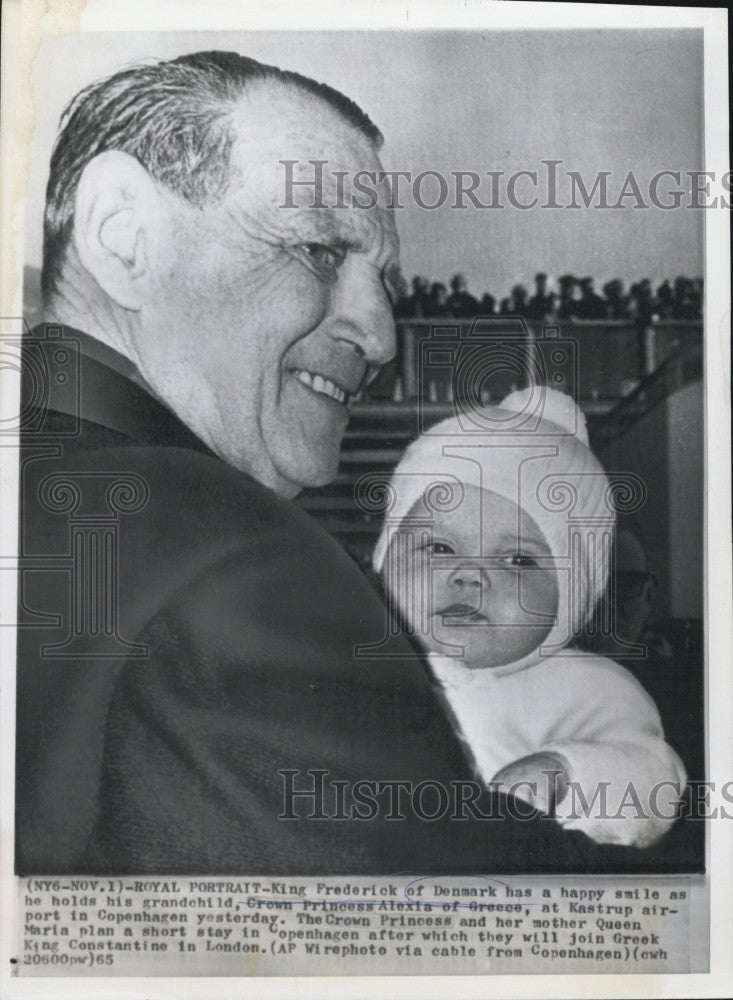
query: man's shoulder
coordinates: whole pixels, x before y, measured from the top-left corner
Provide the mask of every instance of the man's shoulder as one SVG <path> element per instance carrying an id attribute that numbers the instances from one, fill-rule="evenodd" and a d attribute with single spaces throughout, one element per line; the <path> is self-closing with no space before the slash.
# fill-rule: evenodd
<path id="1" fill-rule="evenodd" d="M 60 552 L 66 548 L 69 529 L 83 517 L 105 523 L 116 534 L 120 569 L 130 587 L 135 579 L 144 592 L 157 580 L 167 593 L 206 569 L 236 557 L 228 567 L 251 577 L 256 563 L 261 572 L 265 563 L 282 566 L 284 552 L 297 553 L 296 563 L 331 564 L 349 559 L 328 534 L 292 501 L 282 499 L 265 486 L 210 454 L 183 447 L 118 442 L 110 446 L 64 452 L 61 456 L 38 457 L 28 461 L 23 471 L 25 537 L 33 551 Z"/>
<path id="2" fill-rule="evenodd" d="M 58 454 L 35 458 L 32 450 L 27 453 L 27 472 L 36 480 L 39 491 L 48 478 L 67 481 L 88 492 L 98 494 L 103 488 L 105 500 L 121 500 L 121 513 L 125 512 L 125 489 L 138 498 L 133 505 L 135 512 L 156 514 L 166 509 L 180 523 L 190 520 L 195 525 L 214 522 L 221 524 L 228 521 L 251 525 L 255 521 L 290 523 L 294 521 L 306 528 L 310 521 L 295 504 L 282 498 L 250 476 L 207 452 L 181 446 L 132 442 L 121 439 L 114 433 L 102 431 L 88 440 L 70 441 Z"/>
<path id="3" fill-rule="evenodd" d="M 307 537 L 311 544 L 335 545 L 331 537 L 292 500 L 284 499 L 252 477 L 217 458 L 201 452 L 179 447 L 138 446 L 120 450 L 127 470 L 141 475 L 146 480 L 152 528 L 160 524 L 160 517 L 168 511 L 180 527 L 180 544 L 185 545 L 188 537 L 225 539 L 233 544 L 239 539 L 250 539 L 257 534 L 268 536 L 277 533 L 299 540 L 302 545 Z M 110 449 L 105 457 L 108 468 L 115 466 L 116 449 Z"/>
<path id="4" fill-rule="evenodd" d="M 96 450 L 89 453 L 83 460 L 85 464 L 94 465 L 102 472 L 126 471 L 144 476 L 158 499 L 175 496 L 182 512 L 192 508 L 203 514 L 200 504 L 206 501 L 216 504 L 220 511 L 233 510 L 245 504 L 248 510 L 276 510 L 284 516 L 294 505 L 282 498 L 250 476 L 214 456 L 194 449 L 172 445 L 140 444 L 131 443 Z M 206 509 L 207 516 L 213 511 Z"/>

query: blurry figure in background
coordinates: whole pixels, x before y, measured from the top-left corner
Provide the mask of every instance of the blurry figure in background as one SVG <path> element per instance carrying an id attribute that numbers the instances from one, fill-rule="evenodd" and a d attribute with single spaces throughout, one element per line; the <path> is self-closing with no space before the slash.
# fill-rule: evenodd
<path id="1" fill-rule="evenodd" d="M 603 285 L 603 298 L 595 293 L 593 277 L 577 278 L 569 273 L 558 278 L 559 296 L 548 290 L 548 276 L 540 271 L 535 277 L 535 293 L 530 297 L 521 283 L 514 286 L 509 297 L 500 300 L 498 315 L 521 316 L 536 321 L 548 320 L 587 319 L 633 320 L 642 330 L 657 321 L 670 319 L 689 320 L 699 319 L 702 313 L 703 283 L 701 278 L 691 279 L 681 276 L 676 278 L 673 286 L 666 278 L 654 293 L 650 279 L 644 278 L 632 285 L 627 296 L 622 280 L 614 277 Z M 464 274 L 455 274 L 450 283 L 451 293 L 448 297 L 446 286 L 441 281 L 430 285 L 425 277 L 415 276 L 412 281 L 412 294 L 401 298 L 395 308 L 395 316 L 402 319 L 451 316 L 458 318 L 471 318 L 477 315 L 495 315 L 497 299 L 487 291 L 480 302 L 468 292 Z"/>
<path id="2" fill-rule="evenodd" d="M 602 319 L 606 318 L 607 310 L 606 304 L 602 298 L 595 293 L 594 288 L 594 279 L 588 276 L 580 279 L 579 284 L 581 291 L 581 299 L 577 306 L 576 314 L 578 318 L 587 319 Z"/>
<path id="3" fill-rule="evenodd" d="M 572 274 L 567 274 L 559 277 L 560 299 L 558 310 L 558 318 L 562 320 L 571 318 L 577 315 L 578 300 L 576 295 L 577 279 Z"/>
<path id="4" fill-rule="evenodd" d="M 671 645 L 664 634 L 653 627 L 657 622 L 659 606 L 659 591 L 656 573 L 649 570 L 646 554 L 637 536 L 628 529 L 622 529 L 618 534 L 616 542 L 616 628 L 618 636 L 625 642 L 643 642 L 652 656 L 660 660 L 669 660 L 672 655 Z"/>
<path id="5" fill-rule="evenodd" d="M 674 317 L 674 304 L 672 288 L 669 281 L 667 279 L 657 288 L 656 296 L 657 312 L 661 319 L 669 319 Z"/>
<path id="6" fill-rule="evenodd" d="M 412 280 L 412 295 L 402 299 L 398 302 L 394 312 L 398 318 L 420 318 L 428 315 L 429 296 L 428 292 L 429 284 L 427 279 L 421 276 L 415 276 Z"/>
<path id="7" fill-rule="evenodd" d="M 558 295 L 554 292 L 549 292 L 548 297 L 549 303 L 548 308 L 543 318 L 544 322 L 553 323 L 558 321 Z"/>
<path id="8" fill-rule="evenodd" d="M 702 316 L 703 308 L 703 304 L 704 286 L 702 278 L 697 278 L 692 280 L 691 285 L 691 298 L 695 308 L 695 318 L 699 318 Z"/>
<path id="9" fill-rule="evenodd" d="M 696 319 L 700 314 L 701 300 L 696 291 L 692 282 L 681 275 L 675 279 L 672 300 L 672 312 L 673 318 L 683 320 Z"/>
<path id="10" fill-rule="evenodd" d="M 541 272 L 535 275 L 535 294 L 530 298 L 528 306 L 528 318 L 537 321 L 542 321 L 552 313 L 554 304 L 554 296 L 547 292 L 547 275 Z"/>
<path id="11" fill-rule="evenodd" d="M 518 316 L 527 318 L 529 315 L 528 294 L 526 288 L 520 284 L 516 284 L 511 291 L 511 297 L 509 307 L 509 315 Z"/>
<path id="12" fill-rule="evenodd" d="M 652 290 L 651 282 L 647 277 L 631 286 L 629 304 L 629 316 L 642 327 L 649 326 L 656 313 L 656 304 Z"/>
<path id="13" fill-rule="evenodd" d="M 591 642 L 593 649 L 611 657 L 629 655 L 629 645 L 642 642 L 648 645 L 657 657 L 668 658 L 672 655 L 671 647 L 664 636 L 649 629 L 658 605 L 658 588 L 656 574 L 649 570 L 645 552 L 636 534 L 628 528 L 622 527 L 617 531 L 612 583 L 610 595 L 613 628 L 610 634 L 599 629 L 597 635 Z"/>
<path id="14" fill-rule="evenodd" d="M 603 612 L 601 605 L 578 643 L 581 647 L 622 663 L 644 687 L 656 703 L 667 739 L 682 759 L 691 778 L 702 780 L 704 769 L 702 690 L 703 684 L 702 658 L 699 651 L 685 647 L 684 643 L 671 641 L 660 615 L 661 605 L 656 573 L 650 569 L 646 553 L 637 533 L 626 526 L 617 531 L 611 579 L 607 596 L 610 610 L 611 634 L 601 628 Z M 631 647 L 641 644 L 644 648 L 642 655 Z"/>
<path id="15" fill-rule="evenodd" d="M 495 314 L 496 299 L 488 292 L 486 292 L 481 299 L 480 308 L 480 314 L 483 316 L 491 316 Z"/>
<path id="16" fill-rule="evenodd" d="M 629 301 L 629 318 L 633 321 L 636 331 L 639 373 L 650 374 L 655 366 L 655 359 L 648 354 L 648 330 L 654 322 L 659 320 L 658 304 L 653 294 L 651 283 L 647 277 L 631 286 Z"/>
<path id="17" fill-rule="evenodd" d="M 479 303 L 467 290 L 467 283 L 464 275 L 459 273 L 454 275 L 450 282 L 451 294 L 447 301 L 448 310 L 450 315 L 457 318 L 471 318 L 477 315 L 479 311 Z"/>
<path id="18" fill-rule="evenodd" d="M 443 283 L 435 282 L 431 287 L 427 305 L 427 311 L 426 315 L 430 317 L 444 317 L 449 315 L 447 303 L 448 298 L 447 289 Z"/>
<path id="19" fill-rule="evenodd" d="M 603 291 L 606 301 L 606 315 L 608 319 L 617 320 L 622 320 L 628 317 L 627 299 L 624 295 L 624 289 L 623 282 L 619 279 L 612 279 L 603 286 Z"/>

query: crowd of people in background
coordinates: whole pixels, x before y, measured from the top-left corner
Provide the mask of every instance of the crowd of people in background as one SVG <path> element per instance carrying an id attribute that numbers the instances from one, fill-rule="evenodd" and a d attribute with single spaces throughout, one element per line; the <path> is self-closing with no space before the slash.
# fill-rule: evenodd
<path id="1" fill-rule="evenodd" d="M 700 319 L 702 312 L 703 282 L 701 278 L 678 277 L 672 282 L 666 280 L 654 291 L 651 281 L 646 278 L 632 284 L 627 292 L 621 279 L 612 279 L 604 284 L 601 296 L 595 291 L 593 278 L 565 274 L 558 279 L 559 293 L 550 290 L 546 273 L 537 273 L 533 295 L 520 283 L 512 287 L 510 295 L 498 302 L 488 291 L 479 299 L 468 293 L 465 275 L 455 274 L 450 282 L 450 290 L 441 282 L 430 282 L 422 276 L 412 278 L 412 291 L 397 302 L 395 312 L 396 318 L 473 318 L 477 316 L 519 316 L 529 320 L 550 322 L 569 319 L 586 320 L 625 320 L 646 325 L 655 321 Z"/>

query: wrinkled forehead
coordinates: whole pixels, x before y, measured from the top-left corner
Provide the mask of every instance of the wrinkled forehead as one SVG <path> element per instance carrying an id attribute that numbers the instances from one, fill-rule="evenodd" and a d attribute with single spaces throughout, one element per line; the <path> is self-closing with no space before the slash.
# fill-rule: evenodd
<path id="1" fill-rule="evenodd" d="M 388 179 L 377 176 L 383 168 L 372 141 L 324 101 L 291 85 L 269 81 L 251 85 L 234 108 L 233 123 L 237 138 L 232 151 L 232 174 L 231 193 L 244 210 L 256 217 L 265 212 L 270 224 L 290 229 L 298 218 L 301 222 L 345 230 L 347 239 L 370 244 L 363 249 L 382 249 L 392 257 L 398 253 L 398 241 Z M 358 191 L 365 183 L 375 194 L 370 196 Z M 368 207 L 354 206 L 355 198 Z"/>

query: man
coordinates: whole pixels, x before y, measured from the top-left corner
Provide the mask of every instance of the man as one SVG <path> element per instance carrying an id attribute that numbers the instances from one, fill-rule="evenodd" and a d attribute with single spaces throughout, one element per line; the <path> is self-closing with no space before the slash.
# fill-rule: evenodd
<path id="1" fill-rule="evenodd" d="M 412 294 L 399 300 L 396 305 L 395 314 L 397 318 L 404 319 L 420 318 L 431 315 L 430 308 L 429 281 L 424 277 L 417 275 L 412 278 Z"/>
<path id="2" fill-rule="evenodd" d="M 446 286 L 440 282 L 434 282 L 431 287 L 426 313 L 430 318 L 441 318 L 449 315 L 447 303 L 448 295 Z"/>
<path id="3" fill-rule="evenodd" d="M 479 303 L 467 290 L 466 277 L 462 274 L 457 274 L 452 277 L 450 282 L 451 294 L 446 301 L 449 315 L 458 318 L 473 318 L 479 313 Z"/>
<path id="4" fill-rule="evenodd" d="M 579 303 L 578 292 L 578 282 L 575 276 L 570 274 L 566 274 L 559 277 L 558 282 L 560 291 L 559 295 L 558 318 L 564 320 L 578 316 L 578 307 Z"/>
<path id="5" fill-rule="evenodd" d="M 607 318 L 614 320 L 623 320 L 628 319 L 628 302 L 627 297 L 624 292 L 624 287 L 623 282 L 619 279 L 613 279 L 603 285 L 603 292 L 606 300 Z"/>
<path id="6" fill-rule="evenodd" d="M 81 92 L 67 110 L 52 159 L 46 206 L 43 279 L 47 323 L 26 344 L 22 486 L 22 555 L 29 558 L 20 581 L 16 835 L 17 872 L 384 873 L 398 871 L 560 870 L 594 865 L 585 845 L 540 820 L 481 822 L 475 810 L 497 803 L 485 797 L 429 822 L 439 790 L 470 779 L 471 768 L 421 664 L 404 638 L 390 634 L 385 610 L 347 554 L 289 500 L 302 489 L 334 478 L 351 396 L 395 350 L 390 298 L 397 276 L 397 237 L 384 190 L 370 210 L 348 207 L 349 179 L 357 170 L 379 171 L 379 132 L 362 111 L 342 95 L 314 81 L 229 53 L 198 53 L 169 62 L 125 70 Z M 432 782 L 417 810 L 400 798 L 398 782 L 408 789 Z M 332 177 L 346 178 L 347 209 L 335 211 Z M 327 163 L 322 192 L 313 183 L 313 160 Z"/>
<path id="7" fill-rule="evenodd" d="M 659 626 L 659 598 L 656 574 L 650 570 L 646 553 L 637 534 L 628 526 L 619 526 L 615 542 L 607 609 L 599 607 L 591 629 L 579 639 L 582 646 L 619 662 L 631 672 L 651 696 L 659 712 L 666 739 L 682 760 L 691 783 L 703 781 L 705 776 L 703 673 L 702 652 L 680 621 L 669 638 Z M 660 846 L 668 857 L 677 859 L 679 869 L 702 867 L 704 856 L 704 835 L 701 822 L 689 821 L 678 824 Z M 686 808 L 692 810 L 688 800 L 693 791 L 688 787 Z"/>
<path id="8" fill-rule="evenodd" d="M 552 313 L 554 304 L 554 296 L 547 293 L 547 275 L 541 272 L 535 275 L 535 294 L 529 299 L 527 316 L 534 321 L 540 322 Z"/>
<path id="9" fill-rule="evenodd" d="M 607 312 L 607 307 L 602 298 L 595 293 L 594 288 L 594 279 L 589 276 L 580 279 L 579 284 L 581 291 L 581 298 L 578 303 L 576 316 L 581 319 L 602 319 L 606 318 Z"/>
<path id="10" fill-rule="evenodd" d="M 528 317 L 528 312 L 527 289 L 521 284 L 517 284 L 511 288 L 511 299 L 509 311 L 509 315 L 515 316 Z"/>

